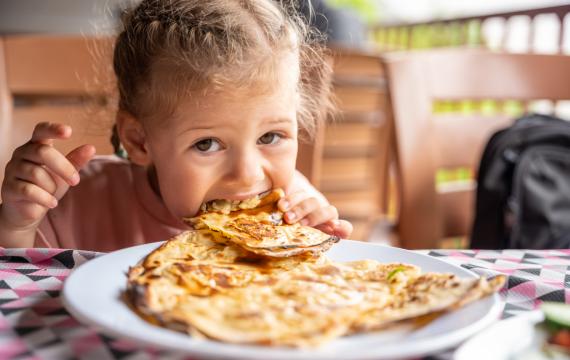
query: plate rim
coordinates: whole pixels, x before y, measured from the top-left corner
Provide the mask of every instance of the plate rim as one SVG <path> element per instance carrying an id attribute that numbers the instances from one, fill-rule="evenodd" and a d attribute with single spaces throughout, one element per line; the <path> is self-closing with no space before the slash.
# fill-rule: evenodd
<path id="1" fill-rule="evenodd" d="M 453 352 L 453 360 L 469 360 L 479 358 L 482 352 L 474 353 L 472 348 L 477 348 L 478 345 L 485 344 L 485 338 L 494 332 L 501 330 L 507 330 L 514 327 L 517 331 L 522 332 L 529 331 L 536 336 L 536 329 L 533 327 L 544 320 L 544 313 L 539 309 L 525 311 L 517 315 L 497 321 L 465 341 Z M 524 350 L 532 344 L 526 344 L 526 348 L 524 345 L 514 349 L 507 346 L 500 346 L 508 350 L 506 355 L 512 356 Z M 520 337 L 517 341 L 517 345 L 522 345 Z"/>
<path id="2" fill-rule="evenodd" d="M 61 294 L 61 299 L 64 306 L 71 315 L 83 324 L 93 326 L 99 331 L 112 337 L 127 339 L 141 345 L 151 346 L 171 351 L 210 358 L 244 358 L 261 359 L 270 356 L 274 359 L 289 359 L 293 356 L 297 359 L 340 359 L 335 353 L 283 348 L 262 348 L 252 345 L 226 344 L 211 340 L 192 340 L 198 342 L 196 346 L 182 348 L 150 339 L 144 339 L 112 328 L 100 322 L 82 308 L 76 306 L 72 300 L 74 279 L 80 276 L 88 269 L 95 267 L 99 261 L 108 260 L 111 254 L 115 257 L 145 248 L 149 248 L 145 255 L 165 242 L 163 241 L 138 245 L 111 252 L 91 260 L 75 268 L 65 280 Z M 414 357 L 453 347 L 497 321 L 504 307 L 504 303 L 496 292 L 491 296 L 492 300 L 491 305 L 482 318 L 471 324 L 455 330 L 450 334 L 417 340 L 414 345 L 414 349 L 401 354 L 390 353 L 386 354 L 385 349 L 369 349 L 354 356 L 359 359 L 393 359 Z M 473 271 L 426 254 L 381 244 L 368 243 L 351 240 L 341 240 L 340 244 L 347 246 L 376 246 L 402 253 L 418 258 L 429 259 L 428 261 L 441 262 L 468 277 L 479 277 Z M 237 346 L 243 352 L 237 355 L 231 350 Z M 164 328 L 156 327 L 160 330 L 173 331 Z M 133 266 L 134 263 L 123 266 Z M 265 352 L 262 358 L 260 352 Z"/>

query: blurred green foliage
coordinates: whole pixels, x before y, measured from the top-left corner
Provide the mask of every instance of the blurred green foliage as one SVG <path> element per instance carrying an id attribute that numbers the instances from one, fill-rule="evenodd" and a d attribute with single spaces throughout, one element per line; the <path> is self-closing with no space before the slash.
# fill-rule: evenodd
<path id="1" fill-rule="evenodd" d="M 469 181 L 474 179 L 474 175 L 473 170 L 467 167 L 459 167 L 455 168 L 445 168 L 437 169 L 435 176 L 436 185 L 438 185 L 453 182 Z"/>
<path id="2" fill-rule="evenodd" d="M 477 20 L 474 20 L 463 23 L 455 22 L 424 24 L 411 26 L 406 26 L 383 28 L 376 28 L 372 33 L 373 40 L 382 48 L 403 50 L 404 49 L 424 49 L 440 47 L 475 46 L 483 45 L 484 41 L 481 30 L 481 22 Z M 342 2 L 343 0 L 329 0 Z"/>
<path id="3" fill-rule="evenodd" d="M 334 8 L 339 8 L 350 9 L 354 11 L 365 23 L 370 24 L 376 23 L 379 19 L 379 7 L 377 1 L 373 0 L 326 0 L 327 4 Z"/>
<path id="4" fill-rule="evenodd" d="M 467 115 L 472 114 L 480 114 L 484 116 L 492 116 L 500 114 L 504 114 L 513 117 L 517 117 L 523 115 L 525 111 L 525 107 L 522 101 L 516 100 L 505 100 L 501 101 L 492 99 L 485 99 L 481 100 L 437 100 L 432 103 L 432 112 L 435 114 L 440 114 L 451 113 Z"/>

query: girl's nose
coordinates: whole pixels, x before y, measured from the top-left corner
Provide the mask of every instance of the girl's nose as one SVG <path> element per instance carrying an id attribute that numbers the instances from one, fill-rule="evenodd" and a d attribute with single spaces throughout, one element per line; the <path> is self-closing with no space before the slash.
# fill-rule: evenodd
<path id="1" fill-rule="evenodd" d="M 260 155 L 257 150 L 251 149 L 239 152 L 234 156 L 232 158 L 232 163 L 230 167 L 230 177 L 232 182 L 241 187 L 251 187 L 263 181 L 265 177 L 263 166 L 263 159 Z"/>

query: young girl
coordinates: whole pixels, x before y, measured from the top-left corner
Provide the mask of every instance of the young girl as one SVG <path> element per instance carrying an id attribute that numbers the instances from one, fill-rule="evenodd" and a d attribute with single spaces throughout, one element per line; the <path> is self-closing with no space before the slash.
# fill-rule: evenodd
<path id="1" fill-rule="evenodd" d="M 114 156 L 92 158 L 96 152 L 92 145 L 82 145 L 64 156 L 52 146 L 53 140 L 69 138 L 72 128 L 61 124 L 39 124 L 34 130 L 30 141 L 16 150 L 6 169 L 0 208 L 0 247 L 58 247 L 108 251 L 141 243 L 164 240 L 188 228 L 179 219 L 196 214 L 201 203 L 215 199 L 242 200 L 281 186 L 288 195 L 278 203 L 288 223 L 300 222 L 341 237 L 348 237 L 353 229 L 349 223 L 338 219 L 338 212 L 295 169 L 299 129 L 305 129 L 310 133 L 319 117 L 323 116 L 329 93 L 328 69 L 318 46 L 303 24 L 290 9 L 284 9 L 271 0 L 143 0 L 124 20 L 124 28 L 117 38 L 113 62 L 119 88 L 119 109 L 116 119 L 118 135 L 129 156 L 129 162 Z"/>

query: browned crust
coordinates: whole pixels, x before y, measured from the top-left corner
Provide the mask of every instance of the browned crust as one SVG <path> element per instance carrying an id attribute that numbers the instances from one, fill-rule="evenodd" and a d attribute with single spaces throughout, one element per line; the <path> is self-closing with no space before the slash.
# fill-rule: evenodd
<path id="1" fill-rule="evenodd" d="M 152 310 L 148 305 L 148 286 L 129 280 L 127 288 L 122 297 L 123 300 L 131 310 L 143 319 L 151 324 L 187 334 L 193 337 L 205 337 L 207 336 L 197 329 L 189 324 L 174 319 L 170 319 L 164 316 L 159 312 Z"/>
<path id="2" fill-rule="evenodd" d="M 294 256 L 299 255 L 306 253 L 311 253 L 315 255 L 323 253 L 327 251 L 336 243 L 341 239 L 336 236 L 331 236 L 320 244 L 309 246 L 304 247 L 297 245 L 272 247 L 264 248 L 257 248 L 241 245 L 245 249 L 253 253 L 264 256 L 278 258 L 282 258 Z"/>

